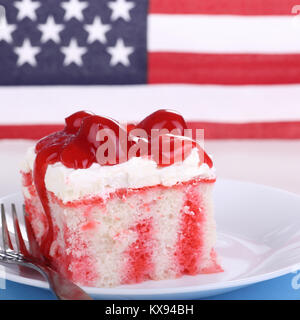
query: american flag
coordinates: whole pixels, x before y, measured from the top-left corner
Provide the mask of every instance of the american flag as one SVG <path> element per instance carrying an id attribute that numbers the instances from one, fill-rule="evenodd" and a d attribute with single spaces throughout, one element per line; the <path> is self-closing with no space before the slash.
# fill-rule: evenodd
<path id="1" fill-rule="evenodd" d="M 58 123 L 60 117 L 73 110 L 67 103 L 76 103 L 89 107 L 90 97 L 102 104 L 116 117 L 134 120 L 146 113 L 140 109 L 160 106 L 173 107 L 200 121 L 203 126 L 211 129 L 211 137 L 249 137 L 253 136 L 299 138 L 300 102 L 300 4 L 298 0 L 57 0 L 0 0 L 0 83 L 3 87 L 0 94 L 5 100 L 7 110 L 2 121 L 6 131 L 15 130 L 12 124 L 20 125 L 24 119 L 25 123 L 41 124 L 43 115 L 46 123 Z M 11 102 L 12 91 L 10 85 L 46 85 L 42 98 L 37 98 L 36 89 L 30 88 L 32 92 L 28 97 L 23 86 L 13 94 L 20 94 L 20 102 Z M 97 85 L 84 94 L 84 99 L 80 99 L 79 89 L 66 87 L 53 90 L 48 85 Z M 120 106 L 116 106 L 115 96 L 119 97 Z M 49 96 L 54 103 L 50 107 Z M 29 106 L 23 107 L 21 101 Z"/>
<path id="2" fill-rule="evenodd" d="M 110 1 L 91 0 L 87 1 L 73 0 L 64 1 L 56 0 L 45 0 L 41 1 L 29 0 L 4 0 L 0 1 L 5 8 L 8 23 L 3 18 L 0 30 L 1 48 L 0 54 L 1 70 L 0 84 L 6 85 L 25 84 L 132 84 L 146 83 L 147 63 L 146 35 L 147 29 L 147 0 L 128 1 L 124 0 Z"/>

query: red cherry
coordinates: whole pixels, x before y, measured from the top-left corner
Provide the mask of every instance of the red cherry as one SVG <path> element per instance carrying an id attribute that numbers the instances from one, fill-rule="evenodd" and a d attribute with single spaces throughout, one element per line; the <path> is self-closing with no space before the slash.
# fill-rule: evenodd
<path id="1" fill-rule="evenodd" d="M 129 136 L 128 147 L 128 160 L 133 157 L 150 157 L 151 153 L 151 146 L 148 141 L 149 140 L 141 137 L 133 136 L 131 136 L 133 135 Z"/>
<path id="2" fill-rule="evenodd" d="M 127 123 L 126 128 L 127 132 L 130 133 L 130 131 L 136 128 L 136 125 L 131 123 Z"/>
<path id="3" fill-rule="evenodd" d="M 114 132 L 116 136 L 119 136 L 119 130 L 120 126 L 118 122 L 112 119 L 95 115 L 90 117 L 83 120 L 82 123 L 81 127 L 78 133 L 78 137 L 82 137 L 90 144 L 91 144 L 97 148 L 101 142 L 97 141 L 97 136 L 98 132 L 102 129 L 110 129 Z"/>
<path id="4" fill-rule="evenodd" d="M 213 164 L 211 159 L 207 154 L 196 141 L 190 138 L 182 136 L 178 136 L 166 134 L 167 135 L 161 135 L 156 139 L 151 141 L 151 156 L 153 160 L 155 160 L 160 167 L 164 167 L 178 163 L 183 162 L 191 153 L 194 148 L 198 148 L 199 158 L 199 165 L 206 162 L 211 169 Z"/>
<path id="5" fill-rule="evenodd" d="M 136 127 L 139 128 L 143 129 L 147 132 L 148 136 L 151 136 L 151 130 L 154 129 L 159 129 L 157 130 L 165 129 L 169 130 L 170 134 L 172 130 L 177 129 L 176 135 L 183 135 L 184 133 L 184 129 L 188 129 L 186 123 L 184 119 L 180 114 L 176 112 L 171 110 L 161 109 L 151 114 L 138 124 Z"/>
<path id="6" fill-rule="evenodd" d="M 156 161 L 159 166 L 163 167 L 171 165 L 175 163 L 181 162 L 185 160 L 190 154 L 192 150 L 195 146 L 193 141 L 183 136 L 176 136 L 168 134 L 163 134 L 154 139 L 151 140 L 151 155 L 152 159 Z"/>
<path id="7" fill-rule="evenodd" d="M 95 156 L 95 152 L 89 148 L 90 147 L 84 143 L 86 142 L 78 143 L 79 139 L 74 138 L 64 147 L 60 154 L 60 161 L 67 167 L 77 169 L 89 168 L 92 164 L 94 162 Z"/>
<path id="8" fill-rule="evenodd" d="M 146 131 L 149 138 L 149 155 L 160 165 L 165 166 L 173 164 L 174 162 L 178 162 L 176 159 L 180 158 L 182 151 L 182 147 L 178 150 L 178 138 L 173 137 L 170 139 L 170 135 L 175 128 L 175 132 L 173 131 L 173 135 L 180 136 L 184 136 L 184 130 L 188 128 L 184 119 L 180 114 L 176 112 L 171 110 L 161 109 L 151 114 L 138 124 L 135 128 L 143 129 Z M 170 155 L 168 152 L 164 152 L 162 146 L 168 143 L 167 140 L 170 142 Z M 155 145 L 153 139 L 159 139 L 159 143 L 153 148 L 151 148 L 151 145 Z M 159 134 L 158 130 L 162 130 L 163 129 L 169 130 L 165 133 Z M 157 130 L 152 134 L 151 138 L 151 130 Z M 173 139 L 176 139 L 177 143 L 173 143 L 176 141 Z M 160 147 L 158 150 L 158 145 Z"/>
<path id="9" fill-rule="evenodd" d="M 68 133 L 74 134 L 77 133 L 77 132 L 81 126 L 81 124 L 83 120 L 84 119 L 93 115 L 94 114 L 84 111 L 79 111 L 66 118 L 65 117 L 66 128 L 65 126 L 65 131 Z"/>
<path id="10" fill-rule="evenodd" d="M 121 127 L 119 123 L 112 119 L 94 115 L 84 118 L 82 121 L 80 129 L 76 135 L 64 148 L 61 154 L 61 162 L 68 167 L 77 168 L 86 168 L 96 161 L 102 165 L 113 165 L 127 160 L 127 150 L 126 146 L 127 138 L 127 133 L 125 129 Z M 105 151 L 102 157 L 99 157 L 98 149 L 103 143 L 106 143 L 105 147 L 109 148 L 108 152 L 104 147 Z M 109 160 L 105 155 L 106 150 L 108 155 L 108 156 L 113 155 Z"/>

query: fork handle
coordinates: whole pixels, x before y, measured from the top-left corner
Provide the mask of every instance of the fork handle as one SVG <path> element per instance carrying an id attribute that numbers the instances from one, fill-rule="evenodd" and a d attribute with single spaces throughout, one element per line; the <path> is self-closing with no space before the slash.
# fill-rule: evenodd
<path id="1" fill-rule="evenodd" d="M 36 263 L 30 263 L 27 265 L 36 270 L 42 274 L 48 281 L 49 285 L 53 292 L 59 300 L 93 300 L 87 293 L 78 286 L 61 275 L 51 267 L 45 266 L 35 262 Z"/>

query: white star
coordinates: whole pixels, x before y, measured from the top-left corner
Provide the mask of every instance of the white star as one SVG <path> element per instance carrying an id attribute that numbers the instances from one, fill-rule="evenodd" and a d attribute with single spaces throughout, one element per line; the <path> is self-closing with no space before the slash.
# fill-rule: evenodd
<path id="1" fill-rule="evenodd" d="M 64 64 L 66 66 L 71 65 L 69 64 L 73 63 L 77 65 L 80 66 L 84 63 L 82 61 L 82 57 L 87 51 L 88 50 L 84 47 L 79 47 L 76 39 L 74 38 L 72 39 L 71 39 L 68 47 L 62 47 L 61 50 L 64 55 L 65 55 Z"/>
<path id="2" fill-rule="evenodd" d="M 12 33 L 16 30 L 16 26 L 11 24 L 8 24 L 5 18 L 5 17 L 1 18 L 0 19 L 0 41 L 3 40 L 9 43 L 13 42 L 12 41 Z"/>
<path id="3" fill-rule="evenodd" d="M 130 21 L 130 15 L 129 11 L 135 7 L 135 3 L 131 2 L 127 2 L 126 0 L 116 0 L 116 1 L 108 3 L 108 7 L 112 10 L 111 20 L 114 21 L 120 18 L 122 18 L 126 21 Z"/>
<path id="4" fill-rule="evenodd" d="M 70 1 L 61 3 L 61 5 L 64 9 L 65 10 L 65 14 L 64 19 L 66 20 L 70 20 L 71 18 L 75 18 L 80 21 L 82 21 L 84 18 L 82 11 L 88 7 L 88 3 L 77 0 L 68 0 Z"/>
<path id="5" fill-rule="evenodd" d="M 14 6 L 19 10 L 17 18 L 19 20 L 21 20 L 27 17 L 32 20 L 36 20 L 36 13 L 35 11 L 40 7 L 40 3 L 36 1 L 28 0 L 22 0 L 14 3 Z"/>
<path id="6" fill-rule="evenodd" d="M 37 65 L 36 58 L 35 56 L 42 50 L 38 47 L 33 47 L 29 39 L 25 39 L 21 47 L 16 47 L 14 50 L 18 57 L 17 65 L 20 66 L 24 65 L 26 63 L 30 64 L 31 66 L 35 66 Z"/>
<path id="7" fill-rule="evenodd" d="M 134 52 L 134 48 L 132 47 L 127 47 L 124 45 L 124 41 L 122 39 L 118 39 L 115 46 L 113 47 L 108 47 L 107 50 L 111 57 L 110 65 L 113 66 L 117 65 L 119 63 L 123 64 L 124 66 L 128 66 L 130 65 L 129 56 L 131 54 Z"/>
<path id="8" fill-rule="evenodd" d="M 56 43 L 58 43 L 60 42 L 60 38 L 59 34 L 64 28 L 65 27 L 61 24 L 56 24 L 53 16 L 49 16 L 45 24 L 40 24 L 39 23 L 38 28 L 42 33 L 41 42 L 44 43 L 45 43 L 50 40 L 51 40 Z"/>
<path id="9" fill-rule="evenodd" d="M 102 43 L 106 43 L 107 39 L 106 38 L 106 34 L 110 29 L 111 31 L 111 26 L 107 24 L 102 24 L 101 18 L 99 17 L 95 17 L 93 24 L 85 25 L 84 28 L 88 33 L 89 34 L 87 42 L 90 43 L 92 43 L 98 40 L 98 41 Z"/>

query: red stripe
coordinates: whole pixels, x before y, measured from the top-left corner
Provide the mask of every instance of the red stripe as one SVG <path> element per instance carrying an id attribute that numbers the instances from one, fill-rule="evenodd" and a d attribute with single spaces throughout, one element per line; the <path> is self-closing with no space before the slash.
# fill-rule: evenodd
<path id="1" fill-rule="evenodd" d="M 209 54 L 187 53 L 163 52 L 150 52 L 148 55 L 148 80 L 149 84 L 168 83 L 212 84 L 233 85 L 260 84 L 283 84 L 300 83 L 300 54 Z"/>
<path id="2" fill-rule="evenodd" d="M 180 275 L 186 274 L 193 275 L 199 273 L 199 265 L 201 262 L 201 252 L 203 248 L 203 231 L 201 227 L 203 226 L 203 220 L 206 214 L 203 204 L 203 200 L 199 193 L 199 185 L 192 185 L 188 187 L 185 202 L 183 206 L 180 235 L 178 239 L 176 254 L 178 261 Z"/>
<path id="3" fill-rule="evenodd" d="M 150 13 L 171 14 L 224 14 L 247 15 L 287 15 L 291 14 L 293 6 L 300 4 L 298 0 L 150 0 L 150 7 L 149 9 Z"/>
<path id="4" fill-rule="evenodd" d="M 198 122 L 188 122 L 188 127 L 195 129 L 205 129 L 205 139 L 300 139 L 300 121 L 290 121 L 288 122 L 265 122 L 239 123 Z M 59 130 L 64 127 L 61 125 L 0 125 L 0 139 L 39 139 L 51 133 Z M 199 114 L 195 114 L 195 116 L 199 116 Z"/>
<path id="5" fill-rule="evenodd" d="M 130 245 L 128 255 L 129 256 L 127 270 L 125 270 L 124 279 L 124 283 L 138 283 L 143 281 L 148 280 L 153 276 L 153 270 L 154 266 L 152 260 L 152 253 L 150 244 L 152 240 L 152 225 L 153 223 L 152 218 L 148 218 L 141 221 L 137 223 L 137 224 L 133 229 L 137 234 L 137 240 Z"/>
<path id="6" fill-rule="evenodd" d="M 205 139 L 300 139 L 300 121 L 293 122 L 268 122 L 246 123 L 242 123 L 238 124 L 234 123 L 226 123 L 204 122 L 192 122 L 188 123 L 189 127 L 194 129 L 199 128 L 204 129 L 204 135 Z"/>
<path id="7" fill-rule="evenodd" d="M 62 129 L 64 125 L 54 124 L 51 124 L 47 125 L 0 125 L 0 139 L 32 139 L 36 140 L 41 138 L 54 132 Z"/>

